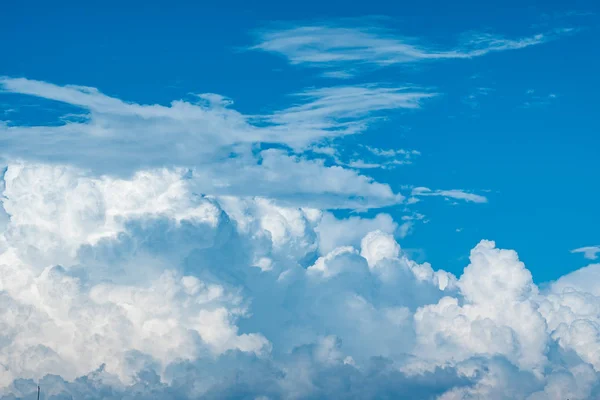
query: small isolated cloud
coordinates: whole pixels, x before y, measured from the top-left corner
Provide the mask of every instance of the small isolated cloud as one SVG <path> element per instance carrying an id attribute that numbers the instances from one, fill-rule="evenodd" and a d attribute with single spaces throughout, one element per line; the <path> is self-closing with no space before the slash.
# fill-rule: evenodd
<path id="1" fill-rule="evenodd" d="M 401 218 L 403 222 L 399 227 L 397 232 L 397 236 L 402 239 L 412 233 L 417 222 L 426 223 L 429 221 L 425 219 L 425 215 L 417 212 L 409 215 L 406 215 Z"/>
<path id="2" fill-rule="evenodd" d="M 497 35 L 482 33 L 463 35 L 460 43 L 452 49 L 439 49 L 421 44 L 417 40 L 404 37 L 390 30 L 373 27 L 357 27 L 334 24 L 322 24 L 291 27 L 283 29 L 265 30 L 258 34 L 259 43 L 250 48 L 284 56 L 292 64 L 331 69 L 335 72 L 329 77 L 335 77 L 338 71 L 347 71 L 347 67 L 373 66 L 379 67 L 430 60 L 457 59 L 466 59 L 482 56 L 492 52 L 496 52 L 519 49 L 543 43 L 553 39 L 564 32 L 560 30 L 517 38 L 507 38 Z M 339 76 L 345 78 L 345 73 Z M 346 67 L 340 70 L 340 66 Z"/>
<path id="3" fill-rule="evenodd" d="M 360 169 L 392 169 L 402 165 L 412 164 L 414 158 L 418 157 L 421 153 L 416 150 L 392 149 L 382 149 L 369 146 L 360 146 L 367 150 L 368 154 L 364 154 L 364 159 L 358 159 L 354 158 L 347 162 L 342 161 L 341 157 L 336 153 L 334 157 L 338 164 L 347 166 L 351 168 Z"/>
<path id="4" fill-rule="evenodd" d="M 586 259 L 593 260 L 597 259 L 600 252 L 600 245 L 596 245 L 598 246 L 588 246 L 579 248 L 572 250 L 571 249 L 571 253 L 583 253 L 583 254 Z"/>
<path id="5" fill-rule="evenodd" d="M 475 89 L 469 94 L 462 99 L 463 103 L 467 105 L 473 109 L 480 109 L 480 104 L 481 98 L 489 95 L 494 89 L 486 87 L 480 87 Z"/>
<path id="6" fill-rule="evenodd" d="M 484 196 L 460 190 L 455 189 L 451 190 L 432 190 L 426 187 L 417 187 L 412 189 L 411 196 L 410 198 L 416 198 L 424 196 L 440 196 L 449 199 L 463 200 L 467 202 L 482 203 L 487 203 L 488 199 Z"/>
<path id="7" fill-rule="evenodd" d="M 355 75 L 355 71 L 333 70 L 331 71 L 326 71 L 321 74 L 321 76 L 325 78 L 340 79 L 349 79 L 354 77 Z"/>
<path id="8" fill-rule="evenodd" d="M 368 151 L 377 156 L 396 159 L 398 158 L 402 158 L 406 160 L 410 160 L 413 157 L 421 155 L 419 151 L 415 150 L 395 149 L 385 149 L 377 148 L 369 146 L 364 146 Z"/>
<path id="9" fill-rule="evenodd" d="M 533 89 L 528 89 L 526 92 L 526 99 L 523 105 L 524 108 L 541 107 L 547 106 L 551 104 L 558 99 L 558 95 L 554 93 L 540 94 Z"/>

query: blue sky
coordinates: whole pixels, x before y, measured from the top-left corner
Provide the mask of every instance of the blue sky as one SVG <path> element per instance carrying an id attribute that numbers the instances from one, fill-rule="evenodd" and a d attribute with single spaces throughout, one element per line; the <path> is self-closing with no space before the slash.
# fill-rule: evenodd
<path id="1" fill-rule="evenodd" d="M 359 144 L 382 148 L 414 149 L 421 153 L 411 164 L 388 170 L 365 170 L 367 174 L 397 190 L 406 185 L 445 189 L 462 189 L 487 196 L 487 204 L 456 204 L 439 198 L 414 205 L 409 212 L 423 214 L 428 223 L 417 223 L 402 245 L 419 253 L 419 259 L 459 273 L 469 249 L 482 237 L 493 239 L 503 246 L 518 249 L 538 282 L 551 280 L 587 262 L 580 255 L 569 253 L 574 248 L 597 245 L 600 214 L 597 210 L 598 101 L 595 88 L 599 87 L 600 58 L 594 53 L 599 37 L 595 2 L 568 4 L 563 2 L 503 3 L 460 2 L 452 5 L 429 2 L 417 4 L 374 1 L 362 4 L 308 1 L 298 5 L 276 2 L 214 4 L 136 2 L 83 5 L 77 1 L 46 4 L 40 2 L 12 3 L 6 6 L 0 33 L 4 39 L 0 74 L 49 82 L 57 85 L 74 84 L 95 87 L 104 93 L 130 102 L 167 104 L 190 93 L 215 92 L 233 99 L 237 110 L 253 115 L 290 105 L 290 94 L 310 87 L 370 83 L 418 86 L 440 94 L 415 110 L 386 112 L 387 120 L 378 122 L 362 135 L 340 139 L 340 147 L 360 151 Z M 429 60 L 385 66 L 371 65 L 350 79 L 323 78 L 321 66 L 292 65 L 280 54 L 248 50 L 260 41 L 262 31 L 306 24 L 388 28 L 390 34 L 409 38 L 423 45 L 452 49 L 470 31 L 516 38 L 568 28 L 574 31 L 557 35 L 546 43 L 464 59 Z M 29 107 L 43 100 L 3 93 L 1 102 L 7 119 L 28 125 L 47 114 L 49 123 L 65 105 L 48 100 L 46 112 Z M 404 204 L 383 209 L 397 219 L 406 214 Z"/>
<path id="2" fill-rule="evenodd" d="M 600 398 L 600 333 L 599 136 L 600 6 L 594 1 L 396 2 L 374 0 L 356 3 L 336 1 L 206 3 L 202 2 L 105 1 L 5 2 L 0 13 L 0 399 L 31 399 L 41 385 L 43 398 L 162 399 L 237 398 L 261 400 L 342 398 L 495 399 L 543 400 Z"/>

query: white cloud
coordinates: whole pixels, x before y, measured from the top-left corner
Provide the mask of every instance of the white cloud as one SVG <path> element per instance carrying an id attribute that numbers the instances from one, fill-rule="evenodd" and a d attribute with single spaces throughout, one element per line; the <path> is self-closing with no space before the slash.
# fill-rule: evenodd
<path id="1" fill-rule="evenodd" d="M 167 161 L 175 164 L 194 165 L 201 162 L 198 157 L 220 155 L 224 148 L 247 143 L 272 143 L 301 148 L 321 140 L 361 132 L 366 128 L 372 113 L 402 108 L 418 108 L 421 101 L 436 94 L 409 87 L 378 87 L 374 85 L 342 86 L 309 90 L 295 94 L 305 102 L 275 112 L 270 115 L 245 115 L 227 107 L 233 102 L 217 94 L 199 94 L 200 103 L 192 103 L 181 100 L 174 101 L 168 106 L 129 103 L 103 94 L 94 88 L 75 86 L 59 86 L 44 82 L 18 78 L 2 78 L 0 83 L 4 91 L 45 98 L 80 107 L 88 111 L 88 120 L 84 123 L 71 123 L 59 126 L 3 127 L 6 145 L 13 145 L 13 150 L 18 151 L 19 147 L 15 143 L 18 134 L 31 135 L 26 138 L 42 140 L 44 146 L 50 146 L 44 156 L 58 156 L 57 146 L 71 146 L 79 151 L 87 150 L 83 156 L 99 156 L 91 151 L 94 145 L 103 147 L 110 146 L 113 151 L 119 150 L 110 140 L 114 141 L 118 138 L 123 149 L 115 155 L 134 157 L 136 153 L 126 153 L 126 150 L 145 150 L 146 161 L 139 165 L 153 165 Z"/>
<path id="2" fill-rule="evenodd" d="M 597 259 L 600 252 L 600 246 L 588 246 L 579 248 L 570 251 L 572 252 L 570 253 L 583 253 L 583 254 L 586 259 L 593 260 Z"/>
<path id="3" fill-rule="evenodd" d="M 386 234 L 378 230 L 369 233 L 361 240 L 361 255 L 367 262 L 370 267 L 376 267 L 382 259 L 393 259 L 398 257 L 400 253 L 400 247 L 394 239 L 392 235 Z"/>
<path id="4" fill-rule="evenodd" d="M 368 151 L 375 155 L 388 158 L 394 158 L 401 157 L 407 159 L 409 159 L 414 156 L 418 156 L 422 153 L 416 150 L 394 149 L 382 149 L 374 147 L 368 146 L 364 146 Z"/>
<path id="5" fill-rule="evenodd" d="M 330 213 L 324 213 L 316 228 L 319 238 L 319 250 L 323 253 L 327 253 L 342 245 L 351 245 L 355 247 L 359 246 L 362 239 L 367 233 L 378 230 L 390 234 L 394 234 L 399 227 L 389 214 L 380 213 L 371 219 L 354 216 L 341 220 L 336 218 Z"/>
<path id="6" fill-rule="evenodd" d="M 466 192 L 462 190 L 455 189 L 449 190 L 435 190 L 435 191 L 425 187 L 417 187 L 412 189 L 411 198 L 419 199 L 416 198 L 423 196 L 439 196 L 451 199 L 463 200 L 468 202 L 483 203 L 487 203 L 488 199 L 484 196 L 472 193 Z"/>
<path id="7" fill-rule="evenodd" d="M 284 207 L 268 199 L 196 195 L 191 180 L 177 171 L 159 170 L 140 172 L 131 178 L 95 177 L 77 169 L 45 165 L 11 164 L 3 177 L 2 205 L 7 217 L 0 238 L 0 395 L 25 399 L 32 395 L 39 380 L 44 394 L 94 398 L 150 397 L 155 398 L 218 398 L 231 397 L 302 398 L 345 397 L 379 398 L 402 393 L 408 398 L 514 398 L 518 399 L 591 398 L 598 389 L 600 305 L 597 265 L 581 269 L 540 291 L 515 251 L 497 249 L 493 242 L 483 240 L 471 252 L 470 263 L 459 278 L 408 258 L 392 234 L 400 229 L 387 213 L 368 218 L 339 219 L 315 208 Z"/>
<path id="8" fill-rule="evenodd" d="M 325 78 L 340 79 L 349 79 L 353 77 L 354 77 L 354 73 L 350 71 L 347 71 L 340 70 L 336 71 L 326 71 L 321 74 L 321 76 Z"/>
<path id="9" fill-rule="evenodd" d="M 594 280 L 596 277 L 600 278 L 600 264 L 592 264 L 588 266 L 572 272 L 562 277 L 552 284 L 555 292 L 564 292 L 574 288 L 579 291 L 591 294 L 595 296 L 600 296 L 600 289 Z"/>
<path id="10" fill-rule="evenodd" d="M 301 103 L 267 115 L 245 115 L 227 107 L 232 102 L 217 94 L 199 94 L 200 103 L 173 101 L 170 106 L 133 104 L 105 95 L 93 88 L 74 86 L 60 86 L 33 80 L 4 78 L 0 82 L 4 91 L 40 97 L 63 102 L 83 108 L 87 113 L 87 119 L 39 126 L 14 126 L 0 123 L 0 155 L 9 160 L 21 159 L 73 165 L 95 173 L 127 176 L 141 169 L 168 167 L 183 167 L 195 169 L 194 178 L 199 192 L 218 195 L 259 196 L 266 195 L 288 201 L 315 202 L 317 206 L 336 207 L 349 200 L 343 207 L 367 207 L 394 204 L 402 200 L 402 195 L 393 193 L 388 186 L 340 166 L 326 166 L 322 161 L 298 156 L 294 151 L 302 152 L 325 140 L 364 131 L 378 113 L 401 108 L 418 108 L 421 101 L 434 95 L 417 89 L 398 87 L 386 88 L 369 85 L 313 89 L 296 94 Z M 256 146 L 266 144 L 284 146 L 287 150 L 271 150 L 256 151 Z"/>
<path id="11" fill-rule="evenodd" d="M 543 95 L 537 94 L 535 90 L 530 89 L 526 91 L 526 99 L 522 106 L 525 108 L 538 107 L 542 107 L 547 106 L 556 101 L 558 97 L 558 95 L 554 93 L 551 93 Z"/>
<path id="12" fill-rule="evenodd" d="M 478 109 L 480 106 L 480 99 L 488 95 L 496 89 L 485 87 L 479 87 L 473 90 L 472 90 L 470 94 L 463 98 L 463 102 L 473 109 Z"/>
<path id="13" fill-rule="evenodd" d="M 403 108 L 418 108 L 422 100 L 437 95 L 412 87 L 397 87 L 391 88 L 377 87 L 370 85 L 362 85 L 360 86 L 351 86 L 313 89 L 297 94 L 298 97 L 311 100 L 300 105 L 288 108 L 269 117 L 270 120 L 282 126 L 304 126 L 319 130 L 347 130 L 351 132 L 356 129 L 363 126 L 366 121 L 362 120 L 344 123 L 345 120 L 362 118 L 375 111 L 379 111 Z M 318 137 L 325 136 L 321 133 Z"/>
<path id="14" fill-rule="evenodd" d="M 415 316 L 419 341 L 418 346 L 423 349 L 423 359 L 429 358 L 436 364 L 441 362 L 466 360 L 475 355 L 502 355 L 519 367 L 541 374 L 546 363 L 546 342 L 545 321 L 537 311 L 533 299 L 537 292 L 530 273 L 518 259 L 515 252 L 496 249 L 493 242 L 483 241 L 471 251 L 471 263 L 464 271 L 457 284 L 464 298 L 463 304 L 459 304 L 459 298 L 445 297 L 438 304 L 426 306 L 418 310 Z"/>
<path id="15" fill-rule="evenodd" d="M 419 151 L 415 150 L 395 149 L 384 149 L 368 146 L 363 147 L 377 159 L 375 162 L 367 165 L 372 168 L 376 168 L 391 169 L 403 165 L 412 164 L 413 159 L 421 155 Z M 358 162 L 354 162 L 355 165 Z M 351 162 L 350 166 L 352 166 Z"/>
<path id="16" fill-rule="evenodd" d="M 392 31 L 374 27 L 353 27 L 331 24 L 327 25 L 308 25 L 276 30 L 264 30 L 258 36 L 259 43 L 251 48 L 285 56 L 292 64 L 307 65 L 312 67 L 335 68 L 353 66 L 357 68 L 362 65 L 385 66 L 429 60 L 454 59 L 467 59 L 485 55 L 489 53 L 519 49 L 546 42 L 565 32 L 560 30 L 552 32 L 535 34 L 531 36 L 513 39 L 505 38 L 501 36 L 481 33 L 464 35 L 461 43 L 454 48 L 442 50 L 420 44 L 414 39 L 403 37 Z M 335 69 L 328 77 L 340 75 Z M 340 76 L 346 78 L 346 73 Z"/>
<path id="17" fill-rule="evenodd" d="M 324 154 L 334 160 L 337 165 L 344 166 L 355 169 L 393 169 L 402 165 L 412 164 L 414 158 L 421 154 L 418 150 L 391 149 L 382 149 L 369 146 L 359 146 L 366 149 L 366 153 L 360 155 L 356 152 L 350 157 L 343 157 L 336 148 L 329 146 L 323 146 L 321 147 L 313 147 L 309 150 L 316 154 Z M 344 161 L 343 158 L 349 158 L 349 161 Z"/>
<path id="18" fill-rule="evenodd" d="M 2 145 L 0 153 L 6 160 L 20 159 L 73 165 L 98 175 L 128 176 L 139 170 L 167 167 L 189 168 L 189 174 L 197 192 L 211 195 L 262 196 L 274 198 L 287 204 L 306 205 L 324 208 L 345 208 L 364 209 L 397 204 L 403 201 L 403 195 L 393 192 L 387 184 L 377 182 L 355 170 L 375 168 L 390 168 L 409 163 L 420 154 L 417 150 L 365 148 L 375 160 L 352 159 L 347 162 L 342 161 L 334 148 L 322 144 L 331 138 L 363 132 L 378 113 L 396 109 L 419 107 L 420 102 L 435 94 L 408 87 L 385 88 L 368 85 L 313 89 L 296 94 L 300 103 L 268 115 L 256 116 L 245 115 L 229 108 L 231 101 L 217 94 L 199 94 L 200 104 L 174 100 L 170 106 L 132 104 L 103 94 L 94 88 L 75 86 L 58 86 L 44 82 L 21 79 L 3 78 L 0 82 L 5 91 L 56 100 L 80 107 L 88 112 L 83 120 L 36 126 L 0 125 Z M 482 196 L 449 190 L 426 193 L 422 191 L 418 195 L 440 195 L 482 203 Z M 334 165 L 314 156 L 323 155 L 326 148 L 326 155 L 333 158 Z M 257 149 L 265 143 L 269 145 L 284 146 L 284 149 Z"/>

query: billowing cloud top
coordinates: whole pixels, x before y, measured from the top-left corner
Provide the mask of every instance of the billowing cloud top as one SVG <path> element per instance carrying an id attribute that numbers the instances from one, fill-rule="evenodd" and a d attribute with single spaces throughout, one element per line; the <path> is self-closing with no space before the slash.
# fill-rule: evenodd
<path id="1" fill-rule="evenodd" d="M 32 395 L 39 380 L 47 395 L 101 398 L 144 397 L 163 398 L 227 397 L 260 398 L 321 398 L 344 395 L 360 398 L 396 397 L 401 392 L 408 398 L 559 398 L 589 398 L 596 390 L 600 328 L 600 289 L 595 278 L 600 268 L 597 264 L 567 276 L 542 292 L 514 251 L 497 249 L 492 241 L 483 241 L 471 251 L 470 262 L 460 277 L 411 261 L 391 234 L 398 228 L 388 215 L 342 220 L 318 209 L 281 207 L 269 199 L 195 195 L 189 178 L 163 168 L 138 174 L 129 179 L 88 177 L 75 168 L 26 163 L 12 164 L 4 171 L 3 230 L 0 245 L 0 286 L 2 341 L 0 356 L 2 393 L 24 398 Z"/>

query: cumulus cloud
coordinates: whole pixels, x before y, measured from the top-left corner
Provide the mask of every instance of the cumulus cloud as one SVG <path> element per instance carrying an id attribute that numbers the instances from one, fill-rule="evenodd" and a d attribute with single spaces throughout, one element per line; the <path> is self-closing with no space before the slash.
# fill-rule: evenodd
<path id="1" fill-rule="evenodd" d="M 537 289 L 533 284 L 531 274 L 518 259 L 515 251 L 497 250 L 493 242 L 483 241 L 471 251 L 471 261 L 457 283 L 463 298 L 462 305 L 455 297 L 445 297 L 436 304 L 426 306 L 418 310 L 415 316 L 420 343 L 427 358 L 435 360 L 433 364 L 450 360 L 457 361 L 465 360 L 475 355 L 502 355 L 519 367 L 540 374 L 546 362 L 545 352 L 547 335 L 545 331 L 545 321 L 536 309 L 536 305 L 530 299 L 537 294 Z"/>
<path id="2" fill-rule="evenodd" d="M 352 398 L 513 398 L 522 399 L 589 398 L 598 393 L 600 304 L 596 265 L 571 273 L 541 291 L 515 251 L 498 249 L 492 241 L 482 241 L 471 251 L 470 262 L 460 277 L 410 260 L 396 239 L 399 227 L 388 214 L 341 219 L 319 209 L 284 206 L 264 197 L 198 196 L 190 179 L 173 169 L 142 171 L 129 178 L 96 177 L 76 168 L 42 164 L 11 163 L 4 173 L 2 205 L 6 218 L 0 240 L 0 397 L 25 399 L 34 394 L 38 381 L 46 398 L 78 397 L 97 398 L 324 398 L 341 395 Z"/>

